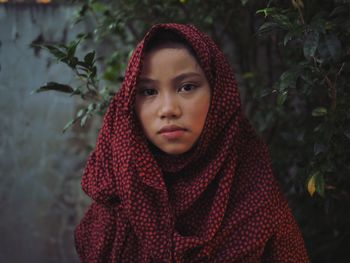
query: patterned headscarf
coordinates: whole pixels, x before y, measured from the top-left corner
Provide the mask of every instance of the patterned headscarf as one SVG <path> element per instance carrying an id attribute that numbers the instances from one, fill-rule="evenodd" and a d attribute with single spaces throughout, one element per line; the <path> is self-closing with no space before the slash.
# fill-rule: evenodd
<path id="1" fill-rule="evenodd" d="M 301 234 L 275 179 L 272 174 L 267 148 L 258 137 L 242 113 L 236 82 L 229 64 L 218 47 L 210 38 L 191 25 L 169 24 L 158 24 L 151 28 L 136 48 L 129 62 L 122 87 L 111 102 L 99 134 L 95 150 L 90 155 L 83 175 L 82 184 L 83 189 L 94 201 L 77 228 L 75 234 L 77 251 L 83 262 L 94 263 L 111 262 L 246 262 L 309 262 Z M 191 150 L 181 155 L 173 156 L 154 149 L 147 140 L 135 113 L 135 89 L 141 71 L 147 43 L 157 34 L 161 34 L 166 30 L 170 30 L 183 38 L 192 49 L 209 82 L 212 94 L 210 107 L 202 134 Z"/>

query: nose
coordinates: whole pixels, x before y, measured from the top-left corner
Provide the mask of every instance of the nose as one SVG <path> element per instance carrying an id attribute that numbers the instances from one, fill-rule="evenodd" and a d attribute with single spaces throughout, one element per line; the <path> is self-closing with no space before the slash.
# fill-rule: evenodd
<path id="1" fill-rule="evenodd" d="M 174 118 L 178 118 L 182 113 L 181 109 L 180 104 L 175 94 L 165 94 L 160 98 L 159 117 L 162 119 L 169 118 L 173 119 Z"/>

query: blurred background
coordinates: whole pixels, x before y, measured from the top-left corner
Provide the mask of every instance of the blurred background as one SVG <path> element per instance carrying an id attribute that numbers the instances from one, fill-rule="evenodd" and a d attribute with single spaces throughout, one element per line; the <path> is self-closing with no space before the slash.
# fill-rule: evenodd
<path id="1" fill-rule="evenodd" d="M 39 0 L 23 1 L 0 0 L 0 262 L 60 262 L 79 263 L 74 247 L 73 232 L 90 201 L 81 190 L 80 181 L 87 156 L 94 146 L 103 115 L 111 99 L 122 83 L 126 64 L 133 49 L 152 24 L 166 22 L 191 23 L 209 34 L 224 51 L 236 74 L 245 112 L 258 132 L 269 145 L 274 170 L 302 231 L 311 260 L 316 263 L 350 263 L 350 118 L 350 0 L 269 0 L 264 1 L 242 0 L 238 1 L 188 0 L 101 0 L 69 1 Z"/>

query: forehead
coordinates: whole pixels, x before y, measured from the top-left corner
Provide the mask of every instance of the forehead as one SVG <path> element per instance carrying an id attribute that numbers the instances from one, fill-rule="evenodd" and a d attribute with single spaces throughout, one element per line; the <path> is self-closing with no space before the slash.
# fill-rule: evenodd
<path id="1" fill-rule="evenodd" d="M 146 75 L 153 74 L 160 75 L 168 73 L 174 73 L 187 70 L 196 71 L 204 74 L 197 60 L 184 45 L 179 44 L 175 43 L 165 44 L 151 50 L 145 54 L 142 68 L 141 75 Z"/>

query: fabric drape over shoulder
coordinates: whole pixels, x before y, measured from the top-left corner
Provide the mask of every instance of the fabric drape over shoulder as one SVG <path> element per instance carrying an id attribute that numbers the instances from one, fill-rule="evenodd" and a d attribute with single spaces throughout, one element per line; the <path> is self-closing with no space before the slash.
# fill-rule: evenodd
<path id="1" fill-rule="evenodd" d="M 191 25 L 169 24 L 160 24 L 152 27 L 136 48 L 129 62 L 122 86 L 112 101 L 104 118 L 103 126 L 99 134 L 95 150 L 89 156 L 82 180 L 83 190 L 94 200 L 75 232 L 77 251 L 82 261 L 88 263 L 137 262 L 141 263 L 158 262 L 293 262 L 301 263 L 309 262 L 303 240 L 297 225 L 273 175 L 266 145 L 259 139 L 242 112 L 236 82 L 232 71 L 223 54 L 211 39 Z M 197 143 L 189 152 L 175 157 L 161 152 L 148 142 L 136 117 L 134 109 L 135 99 L 135 87 L 142 68 L 145 47 L 153 37 L 167 30 L 171 31 L 183 38 L 193 49 L 198 61 L 206 75 L 212 91 L 211 104 L 203 131 Z"/>

